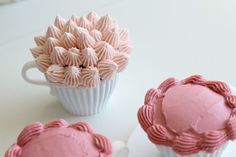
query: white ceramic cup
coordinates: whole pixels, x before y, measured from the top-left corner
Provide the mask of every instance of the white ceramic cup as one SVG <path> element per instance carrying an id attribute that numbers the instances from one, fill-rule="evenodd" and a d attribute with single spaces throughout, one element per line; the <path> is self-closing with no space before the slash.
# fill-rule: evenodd
<path id="1" fill-rule="evenodd" d="M 37 68 L 35 61 L 30 61 L 26 63 L 25 63 L 22 69 L 22 76 L 24 79 L 26 81 L 33 84 L 47 86 L 51 89 L 50 93 L 52 96 L 56 96 L 61 103 L 64 108 L 69 112 L 76 115 L 83 116 L 87 116 L 96 114 L 100 112 L 107 106 L 107 102 L 112 94 L 117 81 L 117 75 L 112 79 L 101 82 L 101 84 L 94 88 L 88 88 L 80 86 L 78 87 L 72 87 L 64 85 L 54 83 L 50 83 L 45 76 L 45 80 L 34 79 L 30 78 L 27 74 L 27 71 L 30 69 Z"/>

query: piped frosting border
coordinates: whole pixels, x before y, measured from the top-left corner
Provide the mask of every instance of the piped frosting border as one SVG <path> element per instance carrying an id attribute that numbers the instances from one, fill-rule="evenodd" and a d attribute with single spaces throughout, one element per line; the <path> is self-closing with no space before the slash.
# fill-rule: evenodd
<path id="1" fill-rule="evenodd" d="M 156 89 L 152 88 L 147 91 L 145 98 L 144 105 L 139 109 L 138 114 L 138 119 L 141 126 L 147 134 L 152 143 L 159 145 L 163 145 L 171 147 L 177 153 L 183 155 L 187 155 L 196 153 L 200 151 L 204 151 L 209 153 L 213 152 L 219 148 L 228 141 L 236 139 L 236 96 L 232 94 L 230 87 L 226 83 L 219 81 L 211 81 L 205 80 L 202 76 L 198 75 L 193 75 L 181 81 L 178 81 L 174 78 L 170 78 L 165 81 Z M 225 102 L 231 110 L 231 114 L 230 118 L 226 121 L 224 130 L 210 130 L 206 132 L 201 136 L 197 136 L 193 134 L 184 132 L 180 135 L 174 134 L 163 125 L 155 124 L 153 122 L 154 110 L 154 106 L 158 100 L 163 100 L 165 92 L 171 87 L 172 87 L 178 84 L 194 84 L 204 86 L 221 95 L 225 98 Z"/>
<path id="2" fill-rule="evenodd" d="M 112 145 L 110 141 L 104 136 L 93 132 L 93 131 L 92 127 L 88 124 L 84 122 L 80 122 L 72 124 L 68 124 L 65 120 L 61 119 L 57 120 L 55 120 L 44 125 L 38 122 L 36 122 L 25 127 L 20 134 L 17 139 L 17 142 L 10 147 L 5 153 L 5 157 L 20 157 L 22 152 L 22 148 L 30 141 L 35 138 L 36 138 L 42 133 L 48 129 L 53 128 L 72 128 L 78 131 L 85 132 L 86 132 L 92 135 L 93 139 L 93 143 L 100 153 L 100 156 L 105 157 L 111 157 L 112 153 Z"/>

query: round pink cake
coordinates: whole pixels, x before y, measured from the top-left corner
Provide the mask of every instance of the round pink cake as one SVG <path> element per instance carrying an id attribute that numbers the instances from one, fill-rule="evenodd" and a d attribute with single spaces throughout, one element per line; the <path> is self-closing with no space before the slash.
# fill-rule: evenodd
<path id="1" fill-rule="evenodd" d="M 223 146 L 227 141 L 236 139 L 236 96 L 233 95 L 230 88 L 226 83 L 218 81 L 210 81 L 206 80 L 201 76 L 195 75 L 181 81 L 177 81 L 175 78 L 170 78 L 165 81 L 156 89 L 150 89 L 147 93 L 145 99 L 144 106 L 141 107 L 138 112 L 138 119 L 142 127 L 147 134 L 152 143 L 168 147 L 178 154 L 183 155 L 188 155 L 197 153 L 201 151 L 211 153 Z"/>
<path id="2" fill-rule="evenodd" d="M 112 146 L 110 141 L 105 137 L 99 134 L 95 134 L 90 126 L 86 123 L 81 122 L 70 125 L 64 120 L 57 120 L 43 125 L 40 123 L 35 123 L 27 126 L 23 130 L 18 137 L 17 142 L 11 146 L 5 154 L 5 157 L 111 157 L 112 151 Z"/>

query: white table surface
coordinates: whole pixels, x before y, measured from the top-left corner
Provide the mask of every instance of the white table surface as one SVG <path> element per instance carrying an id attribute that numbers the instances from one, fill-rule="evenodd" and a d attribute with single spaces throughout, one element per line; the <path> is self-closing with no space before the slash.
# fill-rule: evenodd
<path id="1" fill-rule="evenodd" d="M 0 157 L 12 143 L 16 141 L 17 136 L 25 125 L 32 122 L 39 121 L 44 123 L 57 118 L 63 118 L 70 122 L 75 122 L 81 120 L 89 122 L 97 132 L 101 132 L 113 140 L 127 140 L 131 132 L 137 125 L 136 112 L 143 102 L 145 91 L 151 87 L 155 87 L 166 78 L 172 76 L 183 78 L 192 74 L 201 74 L 210 79 L 224 80 L 236 86 L 235 62 L 236 58 L 236 1 L 231 0 L 129 0 L 26 0 L 13 4 L 0 6 L 0 75 L 1 79 L 0 88 Z M 33 59 L 28 48 L 34 47 L 33 37 L 41 34 L 46 31 L 47 25 L 52 24 L 57 13 L 66 18 L 75 13 L 80 15 L 88 12 L 90 10 L 94 10 L 102 15 L 108 13 L 118 21 L 121 26 L 127 27 L 130 31 L 134 49 L 130 63 L 127 70 L 121 74 L 117 87 L 110 102 L 110 107 L 102 113 L 91 117 L 76 117 L 66 112 L 58 103 L 55 97 L 49 96 L 49 88 L 40 86 L 32 85 L 24 81 L 21 77 L 21 69 L 24 63 Z M 36 77 L 42 76 L 37 70 L 31 73 Z"/>

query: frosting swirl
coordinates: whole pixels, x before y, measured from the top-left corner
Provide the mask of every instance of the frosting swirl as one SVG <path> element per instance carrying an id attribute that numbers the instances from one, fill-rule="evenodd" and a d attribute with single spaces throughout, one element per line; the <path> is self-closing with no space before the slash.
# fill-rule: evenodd
<path id="1" fill-rule="evenodd" d="M 102 80 L 108 80 L 114 77 L 117 72 L 118 66 L 116 63 L 110 60 L 105 60 L 98 63 L 98 69 L 100 76 Z"/>
<path id="2" fill-rule="evenodd" d="M 99 61 L 100 60 L 103 60 L 112 59 L 114 55 L 115 51 L 112 46 L 108 44 L 108 43 L 104 41 L 99 41 L 101 42 L 97 42 L 95 46 L 95 50 L 98 56 Z"/>
<path id="3" fill-rule="evenodd" d="M 127 42 L 122 41 L 119 43 L 118 50 L 119 52 L 126 53 L 130 55 L 132 50 L 132 49 L 129 43 Z"/>
<path id="4" fill-rule="evenodd" d="M 50 38 L 52 37 L 48 38 L 44 46 L 44 53 L 50 55 L 53 50 L 54 47 L 56 46 L 60 46 L 61 44 L 59 40 L 55 38 Z"/>
<path id="5" fill-rule="evenodd" d="M 63 29 L 66 23 L 66 20 L 60 16 L 56 16 L 56 18 L 54 22 L 54 25 L 61 30 Z"/>
<path id="6" fill-rule="evenodd" d="M 77 45 L 79 49 L 90 48 L 88 47 L 93 48 L 95 44 L 95 40 L 94 39 L 89 33 L 81 32 L 78 37 L 77 40 Z"/>
<path id="7" fill-rule="evenodd" d="M 66 32 L 73 33 L 75 28 L 77 27 L 76 23 L 72 20 L 70 20 L 72 19 L 68 20 L 64 26 L 63 31 Z"/>
<path id="8" fill-rule="evenodd" d="M 125 70 L 126 66 L 128 65 L 129 57 L 127 54 L 123 53 L 118 53 L 117 55 L 116 53 L 113 59 L 113 60 L 118 66 L 118 72 L 120 72 L 124 70 Z"/>
<path id="9" fill-rule="evenodd" d="M 64 67 L 60 65 L 53 64 L 47 69 L 46 73 L 46 76 L 49 81 L 53 83 L 62 83 L 64 79 L 65 68 Z"/>
<path id="10" fill-rule="evenodd" d="M 43 54 L 41 55 L 38 57 L 37 57 L 35 61 L 38 68 L 41 72 L 45 73 L 50 65 L 52 64 L 51 60 L 49 55 Z"/>
<path id="11" fill-rule="evenodd" d="M 115 23 L 111 17 L 110 15 L 104 15 L 106 16 L 102 16 L 98 21 L 95 27 L 96 29 L 102 32 L 107 31 L 105 30 L 109 30 L 115 27 Z"/>
<path id="12" fill-rule="evenodd" d="M 128 41 L 129 39 L 129 34 L 128 29 L 124 28 L 120 28 L 122 29 L 119 29 L 119 32 L 120 40 L 124 41 Z"/>
<path id="13" fill-rule="evenodd" d="M 99 17 L 95 11 L 91 11 L 87 16 L 87 19 L 91 22 L 93 26 L 95 26 L 99 19 Z"/>
<path id="14" fill-rule="evenodd" d="M 223 145 L 229 140 L 236 140 L 236 121 L 235 110 L 236 106 L 230 104 L 228 101 L 231 101 L 230 96 L 233 100 L 234 95 L 231 94 L 231 90 L 226 83 L 219 81 L 207 81 L 201 76 L 195 75 L 181 81 L 178 81 L 174 78 L 170 78 L 165 81 L 156 89 L 150 89 L 145 96 L 145 105 L 140 108 L 138 112 L 138 119 L 142 127 L 147 133 L 149 138 L 153 143 L 172 147 L 173 150 L 179 154 L 184 155 L 188 155 L 203 151 L 210 153 L 215 151 Z M 185 105 L 192 109 L 189 110 L 190 113 L 182 114 L 186 109 Z M 180 98 L 183 93 L 185 93 L 184 98 Z M 192 94 L 197 100 L 191 98 Z M 178 108 L 173 107 L 178 105 Z M 207 113 L 201 116 L 202 113 Z M 172 123 L 174 118 L 175 123 Z"/>
<path id="15" fill-rule="evenodd" d="M 107 31 L 103 33 L 103 40 L 110 44 L 112 46 L 116 49 L 119 45 L 120 40 L 119 33 L 116 29 L 110 29 L 112 30 L 107 30 Z"/>
<path id="16" fill-rule="evenodd" d="M 89 30 L 92 28 L 92 24 L 85 16 L 81 16 L 83 17 L 80 17 L 77 23 L 78 26 L 86 29 Z"/>
<path id="17" fill-rule="evenodd" d="M 86 48 L 82 50 L 81 57 L 82 65 L 85 67 L 91 66 L 95 66 L 97 63 L 98 59 L 96 54 L 94 50 L 95 49 L 90 48 Z"/>
<path id="18" fill-rule="evenodd" d="M 76 39 L 73 34 L 65 32 L 61 38 L 60 41 L 63 46 L 67 49 L 74 47 L 76 47 Z"/>
<path id="19" fill-rule="evenodd" d="M 94 38 L 96 42 L 100 41 L 102 38 L 102 33 L 99 31 L 95 29 L 94 28 L 91 32 L 90 30 L 90 35 Z"/>
<path id="20" fill-rule="evenodd" d="M 42 46 L 38 46 L 34 48 L 31 48 L 30 50 L 34 58 L 37 58 L 39 55 L 44 54 L 44 47 Z"/>
<path id="21" fill-rule="evenodd" d="M 54 47 L 53 51 L 50 56 L 51 60 L 53 64 L 59 64 L 63 66 L 65 65 L 65 58 L 67 51 L 67 50 L 62 47 Z"/>
<path id="22" fill-rule="evenodd" d="M 65 71 L 65 78 L 64 83 L 67 85 L 77 87 L 75 86 L 79 86 L 81 77 L 80 75 L 80 71 L 79 67 L 74 66 L 70 66 L 66 68 Z"/>
<path id="23" fill-rule="evenodd" d="M 65 57 L 65 61 L 66 65 L 73 66 L 80 66 L 82 64 L 81 61 L 80 57 L 80 53 L 79 49 L 75 48 L 70 48 L 66 54 Z"/>
<path id="24" fill-rule="evenodd" d="M 97 68 L 93 67 L 87 67 L 84 69 L 82 69 L 82 75 L 83 85 L 86 87 L 95 88 L 100 82 L 100 78 L 99 73 Z"/>
<path id="25" fill-rule="evenodd" d="M 34 40 L 37 46 L 43 46 L 45 44 L 46 40 L 46 36 L 42 35 L 43 36 L 38 36 L 34 37 Z"/>
<path id="26" fill-rule="evenodd" d="M 49 26 L 46 34 L 46 38 L 49 38 L 50 37 L 59 39 L 61 37 L 62 33 L 62 31 L 60 29 L 53 25 Z"/>

